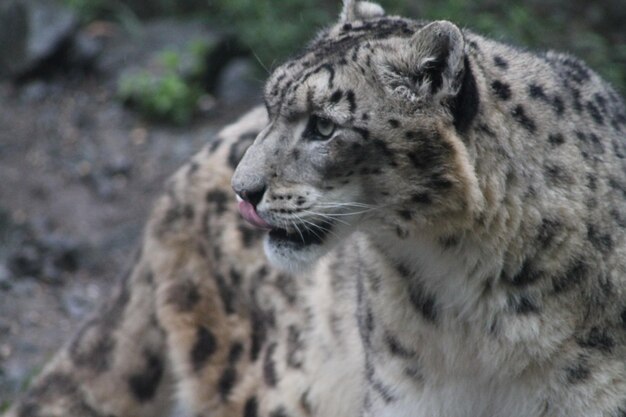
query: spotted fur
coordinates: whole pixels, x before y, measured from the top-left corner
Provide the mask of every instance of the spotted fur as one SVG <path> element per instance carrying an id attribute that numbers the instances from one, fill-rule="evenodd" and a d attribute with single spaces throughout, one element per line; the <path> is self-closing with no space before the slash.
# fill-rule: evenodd
<path id="1" fill-rule="evenodd" d="M 188 416 L 234 417 L 358 416 L 369 417 L 620 417 L 626 415 L 626 110 L 618 94 L 580 61 L 558 53 L 533 54 L 488 39 L 448 22 L 427 22 L 385 16 L 379 5 L 346 1 L 339 23 L 320 33 L 300 55 L 280 66 L 268 80 L 265 92 L 266 109 L 257 109 L 223 132 L 173 177 L 150 218 L 138 258 L 111 298 L 54 359 L 7 416 L 14 417 L 75 416 L 112 417 L 165 416 L 174 397 Z M 270 233 L 248 227 L 235 210 L 234 190 L 255 203 L 257 214 L 272 226 Z"/>

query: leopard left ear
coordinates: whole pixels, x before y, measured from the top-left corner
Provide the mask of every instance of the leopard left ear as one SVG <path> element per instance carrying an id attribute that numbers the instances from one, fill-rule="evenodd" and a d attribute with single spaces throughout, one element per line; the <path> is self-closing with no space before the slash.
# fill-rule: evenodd
<path id="1" fill-rule="evenodd" d="M 460 88 L 464 67 L 464 51 L 465 41 L 462 33 L 458 27 L 449 21 L 436 21 L 427 25 L 413 35 L 400 52 L 379 66 L 379 73 L 384 84 L 395 93 L 399 93 L 412 101 L 419 101 L 429 98 L 448 98 L 457 94 Z"/>
<path id="2" fill-rule="evenodd" d="M 340 16 L 340 23 L 346 23 L 358 20 L 362 20 L 384 16 L 385 13 L 383 8 L 379 5 L 375 3 L 365 1 L 347 0 L 343 0 L 343 9 Z"/>

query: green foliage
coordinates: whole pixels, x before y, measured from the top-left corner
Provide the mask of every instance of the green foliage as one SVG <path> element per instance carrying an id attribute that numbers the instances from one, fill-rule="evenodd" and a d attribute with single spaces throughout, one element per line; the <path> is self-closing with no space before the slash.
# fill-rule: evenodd
<path id="1" fill-rule="evenodd" d="M 84 22 L 90 22 L 97 19 L 105 19 L 117 21 L 128 28 L 135 28 L 138 24 L 138 19 L 134 10 L 124 0 L 62 0 L 66 5 L 75 10 L 80 18 Z"/>
<path id="2" fill-rule="evenodd" d="M 199 76 L 204 73 L 204 58 L 208 47 L 206 43 L 201 41 L 193 41 L 188 48 L 191 58 L 191 63 L 184 63 L 179 52 L 168 50 L 162 51 L 158 57 L 159 71 L 151 72 L 145 70 L 123 76 L 119 82 L 118 95 L 121 99 L 137 109 L 145 117 L 158 121 L 170 122 L 179 125 L 183 125 L 189 122 L 197 109 L 198 101 L 203 93 L 199 80 Z"/>
<path id="3" fill-rule="evenodd" d="M 575 0 L 568 9 L 565 1 L 548 1 L 544 4 L 531 0 L 522 3 L 514 0 L 502 0 L 498 2 L 491 0 L 476 0 L 470 3 L 463 0 L 428 0 L 424 2 L 423 15 L 429 19 L 446 19 L 491 37 L 534 49 L 542 50 L 551 49 L 568 52 L 582 59 L 616 86 L 622 93 L 626 93 L 626 44 L 615 40 L 610 27 L 606 37 L 602 35 L 588 22 L 581 21 L 579 16 L 575 16 Z"/>
<path id="4" fill-rule="evenodd" d="M 626 36 L 622 26 L 626 16 L 622 0 L 598 0 L 591 2 L 584 0 L 496 0 L 422 0 L 418 2 L 403 0 L 378 0 L 390 14 L 399 14 L 430 19 L 447 19 L 492 37 L 535 49 L 551 49 L 568 51 L 583 59 L 626 94 Z M 236 34 L 266 68 L 270 68 L 298 50 L 321 28 L 335 21 L 341 5 L 340 0 L 62 0 L 79 11 L 85 20 L 107 16 L 123 22 L 133 20 L 128 16 L 146 16 L 194 13 L 194 17 L 202 17 Z"/>
<path id="5" fill-rule="evenodd" d="M 0 413 L 2 413 L 6 412 L 10 408 L 11 404 L 9 400 L 5 400 L 0 403 Z"/>
<path id="6" fill-rule="evenodd" d="M 211 13 L 210 18 L 220 25 L 228 24 L 238 35 L 242 43 L 252 51 L 265 67 L 272 67 L 278 61 L 283 59 L 308 41 L 318 29 L 326 25 L 332 20 L 328 10 L 320 7 L 313 2 L 305 0 L 209 0 Z"/>

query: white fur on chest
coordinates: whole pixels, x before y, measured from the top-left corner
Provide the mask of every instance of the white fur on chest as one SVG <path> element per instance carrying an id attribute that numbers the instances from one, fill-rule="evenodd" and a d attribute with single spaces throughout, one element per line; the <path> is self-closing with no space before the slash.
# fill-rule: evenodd
<path id="1" fill-rule="evenodd" d="M 384 280 L 378 293 L 370 291 L 368 295 L 379 325 L 396 337 L 403 347 L 417 353 L 414 365 L 424 376 L 423 382 L 418 384 L 408 379 L 404 371 L 413 359 L 384 357 L 377 367 L 377 373 L 392 389 L 397 400 L 384 404 L 378 402 L 369 415 L 380 417 L 536 417 L 543 413 L 542 387 L 545 381 L 533 380 L 534 372 L 528 367 L 534 358 L 528 349 L 540 335 L 536 317 L 518 317 L 507 315 L 507 296 L 486 288 L 486 282 L 498 274 L 501 268 L 496 256 L 491 256 L 484 248 L 463 246 L 446 251 L 434 242 L 424 239 L 414 239 L 401 245 L 389 245 L 385 251 L 392 256 L 369 257 Z M 435 300 L 436 320 L 430 322 L 419 314 L 409 300 L 407 279 L 417 278 L 419 286 Z M 407 278 L 393 269 L 400 263 L 412 273 L 413 277 Z M 505 323 L 506 330 L 494 335 L 491 328 L 496 323 Z M 364 247 L 374 251 L 368 242 L 363 242 Z M 397 362 L 392 366 L 389 361 Z"/>
<path id="2" fill-rule="evenodd" d="M 472 378 L 455 379 L 438 386 L 425 386 L 423 390 L 417 392 L 413 389 L 409 389 L 406 393 L 393 402 L 385 405 L 378 410 L 372 410 L 371 416 L 384 417 L 526 417 L 536 417 L 542 415 L 544 405 L 536 386 L 530 389 L 529 385 L 516 384 L 484 383 Z"/>

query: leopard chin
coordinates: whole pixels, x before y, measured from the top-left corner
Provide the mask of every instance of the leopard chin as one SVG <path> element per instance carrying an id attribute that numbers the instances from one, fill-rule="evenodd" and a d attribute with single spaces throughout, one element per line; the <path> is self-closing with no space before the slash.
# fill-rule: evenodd
<path id="1" fill-rule="evenodd" d="M 302 228 L 298 230 L 289 230 L 274 228 L 266 234 L 263 244 L 265 255 L 272 265 L 281 270 L 292 273 L 309 269 L 319 259 L 325 255 L 350 234 L 352 229 L 342 224 L 326 222 L 324 226 L 314 230 L 310 228 Z"/>

